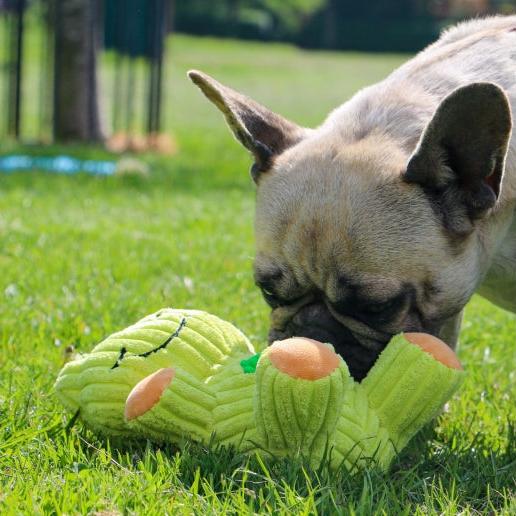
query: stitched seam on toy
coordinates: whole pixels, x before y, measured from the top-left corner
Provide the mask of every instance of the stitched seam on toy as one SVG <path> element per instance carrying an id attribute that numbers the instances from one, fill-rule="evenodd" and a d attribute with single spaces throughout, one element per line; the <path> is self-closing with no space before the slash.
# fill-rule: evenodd
<path id="1" fill-rule="evenodd" d="M 274 395 L 276 388 L 276 383 L 280 376 L 277 371 L 272 383 L 272 397 L 273 399 L 272 406 L 274 410 L 275 419 L 284 444 L 283 443 L 284 448 L 288 448 L 289 443 L 283 431 L 282 424 L 282 420 L 279 416 L 278 408 L 276 402 L 276 396 Z"/>
<path id="2" fill-rule="evenodd" d="M 365 386 L 368 393 L 373 393 L 374 391 L 378 386 L 384 379 L 384 374 L 380 374 L 375 378 L 376 382 L 370 382 Z M 396 350 L 396 354 L 392 357 L 390 364 L 394 364 L 398 361 L 400 357 L 406 350 L 406 348 L 402 347 L 399 348 L 401 349 Z"/>
<path id="3" fill-rule="evenodd" d="M 293 418 L 294 422 L 297 427 L 298 430 L 301 435 L 301 440 L 300 444 L 302 445 L 304 442 L 304 428 L 300 425 L 297 413 L 296 412 L 296 403 L 294 397 L 294 393 L 293 389 L 290 389 L 290 398 L 292 409 Z"/>
<path id="4" fill-rule="evenodd" d="M 123 359 L 127 351 L 128 350 L 124 347 L 123 346 L 120 350 L 119 355 L 116 360 L 115 364 L 111 367 L 112 370 L 118 367 L 119 367 L 120 363 Z"/>
<path id="5" fill-rule="evenodd" d="M 312 452 L 317 440 L 321 434 L 323 434 L 327 428 L 325 428 L 326 424 L 326 420 L 328 413 L 328 408 L 331 401 L 331 395 L 332 387 L 331 382 L 328 382 L 328 386 L 327 397 L 325 406 L 324 415 L 321 422 L 316 431 L 313 435 L 312 441 L 310 445 L 310 451 Z M 326 434 L 326 439 L 328 436 Z"/>
<path id="6" fill-rule="evenodd" d="M 136 355 L 142 357 L 146 357 L 152 354 L 157 352 L 162 349 L 166 348 L 171 341 L 178 336 L 180 332 L 186 324 L 186 319 L 187 318 L 183 317 L 178 327 L 162 344 L 155 348 L 149 351 Z"/>
<path id="7" fill-rule="evenodd" d="M 396 378 L 396 382 L 394 386 L 386 396 L 382 400 L 378 405 L 373 407 L 377 411 L 379 418 L 382 423 L 384 418 L 383 412 L 385 408 L 391 401 L 394 396 L 395 389 L 399 387 L 399 385 L 413 372 L 410 370 L 406 370 L 401 375 Z M 390 412 L 388 416 L 390 418 L 395 418 L 397 415 Z M 396 411 L 398 412 L 405 407 L 401 407 Z"/>
<path id="8" fill-rule="evenodd" d="M 134 356 L 145 358 L 167 347 L 173 339 L 177 337 L 181 331 L 186 325 L 186 319 L 187 318 L 183 317 L 180 322 L 177 328 L 164 342 L 155 348 L 143 353 L 139 354 L 131 355 Z M 124 347 L 122 347 L 119 355 L 114 365 L 109 369 L 114 369 L 120 366 L 121 361 L 123 360 L 127 353 L 127 349 Z"/>
<path id="9" fill-rule="evenodd" d="M 189 325 L 186 332 L 189 336 L 189 331 L 193 334 L 191 337 L 187 337 L 186 341 L 194 340 L 197 344 L 196 348 L 191 347 L 196 350 L 198 354 L 213 362 L 211 369 L 216 365 L 224 363 L 226 351 L 221 349 L 216 345 L 214 343 L 218 337 L 210 339 L 199 332 L 197 328 L 192 325 L 196 322 L 195 318 Z"/>
<path id="10" fill-rule="evenodd" d="M 303 434 L 303 445 L 305 446 L 310 450 L 313 440 L 315 434 L 311 430 L 308 422 L 305 422 L 305 426 Z M 313 405 L 315 396 L 315 392 L 316 386 L 315 388 L 313 383 L 310 390 L 310 399 L 307 405 L 308 407 L 307 413 L 308 415 L 307 417 L 313 413 Z"/>
<path id="11" fill-rule="evenodd" d="M 401 435 L 406 432 L 409 427 L 414 424 L 421 415 L 427 408 L 425 404 L 422 406 L 418 403 L 415 406 L 420 405 L 418 408 L 411 407 L 414 403 L 414 399 L 419 399 L 422 392 L 428 389 L 428 385 L 425 381 L 421 381 L 416 387 L 412 394 L 410 401 L 407 401 L 404 408 L 408 413 L 412 413 L 412 417 L 407 419 L 404 425 L 400 426 L 398 429 L 398 433 Z"/>

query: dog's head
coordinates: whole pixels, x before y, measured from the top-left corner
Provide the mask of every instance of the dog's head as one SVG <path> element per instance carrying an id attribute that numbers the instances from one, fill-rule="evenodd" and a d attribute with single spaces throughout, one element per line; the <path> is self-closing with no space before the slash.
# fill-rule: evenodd
<path id="1" fill-rule="evenodd" d="M 454 346 L 459 315 L 479 283 L 487 259 L 482 249 L 490 244 L 482 240 L 481 227 L 499 195 L 511 124 L 510 109 L 504 92 L 492 83 L 476 83 L 456 90 L 441 103 L 424 130 L 413 153 L 381 127 L 365 131 L 356 120 L 340 123 L 346 112 L 333 115 L 317 131 L 299 127 L 200 72 L 190 72 L 190 77 L 224 114 L 237 139 L 255 156 L 251 174 L 257 185 L 255 280 L 272 309 L 270 341 L 298 335 L 332 343 L 348 364 L 354 377 L 361 380 L 391 337 L 401 331 L 427 332 L 445 339 Z"/>

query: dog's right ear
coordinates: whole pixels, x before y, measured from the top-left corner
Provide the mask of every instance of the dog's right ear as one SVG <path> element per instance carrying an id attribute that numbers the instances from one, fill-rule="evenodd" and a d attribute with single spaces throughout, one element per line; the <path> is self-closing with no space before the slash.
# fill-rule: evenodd
<path id="1" fill-rule="evenodd" d="M 199 71 L 192 70 L 187 73 L 190 79 L 197 85 L 208 99 L 216 105 L 223 114 L 230 128 L 237 139 L 253 154 L 255 162 L 251 169 L 251 174 L 254 181 L 258 182 L 260 175 L 270 169 L 275 157 L 288 148 L 302 140 L 309 131 L 287 120 L 247 97 L 223 85 L 211 77 Z"/>
<path id="2" fill-rule="evenodd" d="M 500 87 L 492 83 L 473 83 L 461 87 L 449 94 L 441 103 L 424 131 L 416 150 L 410 159 L 404 177 L 406 182 L 419 184 L 428 196 L 447 229 L 458 235 L 468 235 L 472 230 L 475 221 L 485 216 L 495 205 L 500 194 L 506 156 L 512 128 L 512 117 L 508 98 Z"/>

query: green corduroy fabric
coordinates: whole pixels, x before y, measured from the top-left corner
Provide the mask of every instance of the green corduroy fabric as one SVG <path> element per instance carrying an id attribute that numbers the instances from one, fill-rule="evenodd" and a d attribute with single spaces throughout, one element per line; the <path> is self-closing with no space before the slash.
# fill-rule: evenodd
<path id="1" fill-rule="evenodd" d="M 459 386 L 464 376 L 463 371 L 448 368 L 420 348 L 397 336 L 387 346 L 366 378 L 360 383 L 354 382 L 344 361 L 339 357 L 338 366 L 327 376 L 314 380 L 294 378 L 276 368 L 265 353 L 257 354 L 245 336 L 231 324 L 205 312 L 189 310 L 163 309 L 108 337 L 89 353 L 78 357 L 64 366 L 56 381 L 56 393 L 64 406 L 78 415 L 91 428 L 106 435 L 123 435 L 175 442 L 185 439 L 233 445 L 243 451 L 263 451 L 273 455 L 304 455 L 316 465 L 327 452 L 333 467 L 362 468 L 374 465 L 386 470 L 396 455 L 422 426 L 434 417 Z M 140 416 L 127 422 L 124 417 L 125 403 L 130 392 L 142 380 L 162 368 L 174 368 L 175 375 L 156 404 Z"/>
<path id="2" fill-rule="evenodd" d="M 237 401 L 230 403 L 224 402 L 228 390 L 237 395 L 245 394 L 249 408 L 248 413 L 252 415 L 252 394 L 254 390 L 254 378 L 243 377 L 236 382 L 231 380 L 239 370 L 237 362 L 255 352 L 245 336 L 231 324 L 205 312 L 190 310 L 163 309 L 108 337 L 90 352 L 65 365 L 56 382 L 56 391 L 62 403 L 73 412 L 80 410 L 80 417 L 92 428 L 108 435 L 143 435 L 162 440 L 173 440 L 183 436 L 206 441 L 219 423 L 225 441 L 235 436 L 224 427 L 225 419 L 221 419 L 220 412 L 233 409 L 235 417 L 245 415 Z M 133 387 L 141 380 L 159 369 L 172 367 L 177 373 L 158 405 L 135 421 L 128 423 L 124 418 L 125 401 Z M 234 433 L 239 433 L 240 429 L 235 420 Z"/>
<path id="3" fill-rule="evenodd" d="M 328 444 L 332 442 L 338 418 L 341 414 L 344 401 L 354 386 L 346 365 L 341 359 L 339 366 L 328 376 L 315 380 L 294 378 L 276 368 L 265 353 L 259 361 L 256 374 L 256 383 L 255 414 L 259 438 L 265 449 L 276 455 L 296 454 L 303 453 L 316 462 L 321 459 Z"/>
<path id="4" fill-rule="evenodd" d="M 435 360 L 431 355 L 420 348 L 407 342 L 402 335 L 396 335 L 381 354 L 381 360 L 378 360 L 361 384 L 366 393 L 370 406 L 377 414 L 382 425 L 387 429 L 395 447 L 399 449 L 403 448 L 414 434 L 425 424 L 434 418 L 459 387 L 464 377 L 464 371 L 450 368 Z"/>

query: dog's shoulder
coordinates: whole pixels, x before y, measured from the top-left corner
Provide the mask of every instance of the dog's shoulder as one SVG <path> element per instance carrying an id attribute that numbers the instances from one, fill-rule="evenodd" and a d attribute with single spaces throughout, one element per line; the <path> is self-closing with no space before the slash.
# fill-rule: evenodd
<path id="1" fill-rule="evenodd" d="M 374 130 L 388 134 L 410 153 L 414 148 L 422 131 L 444 97 L 460 86 L 475 82 L 493 82 L 499 85 L 507 92 L 514 110 L 516 107 L 516 62 L 513 49 L 516 45 L 516 16 L 498 16 L 463 22 L 446 30 L 438 40 L 392 72 L 387 78 L 358 92 L 354 97 L 331 113 L 322 126 L 323 130 L 339 131 L 341 141 L 352 140 L 368 135 Z"/>
<path id="2" fill-rule="evenodd" d="M 437 92 L 431 87 L 434 93 L 445 95 L 452 88 L 465 83 L 479 81 L 488 81 L 495 82 L 506 88 L 514 84 L 514 73 L 516 69 L 513 50 L 516 40 L 516 15 L 512 16 L 497 16 L 472 20 L 460 23 L 445 30 L 437 41 L 424 49 L 418 54 L 391 74 L 393 81 L 412 79 L 427 86 L 433 83 L 437 86 Z"/>

